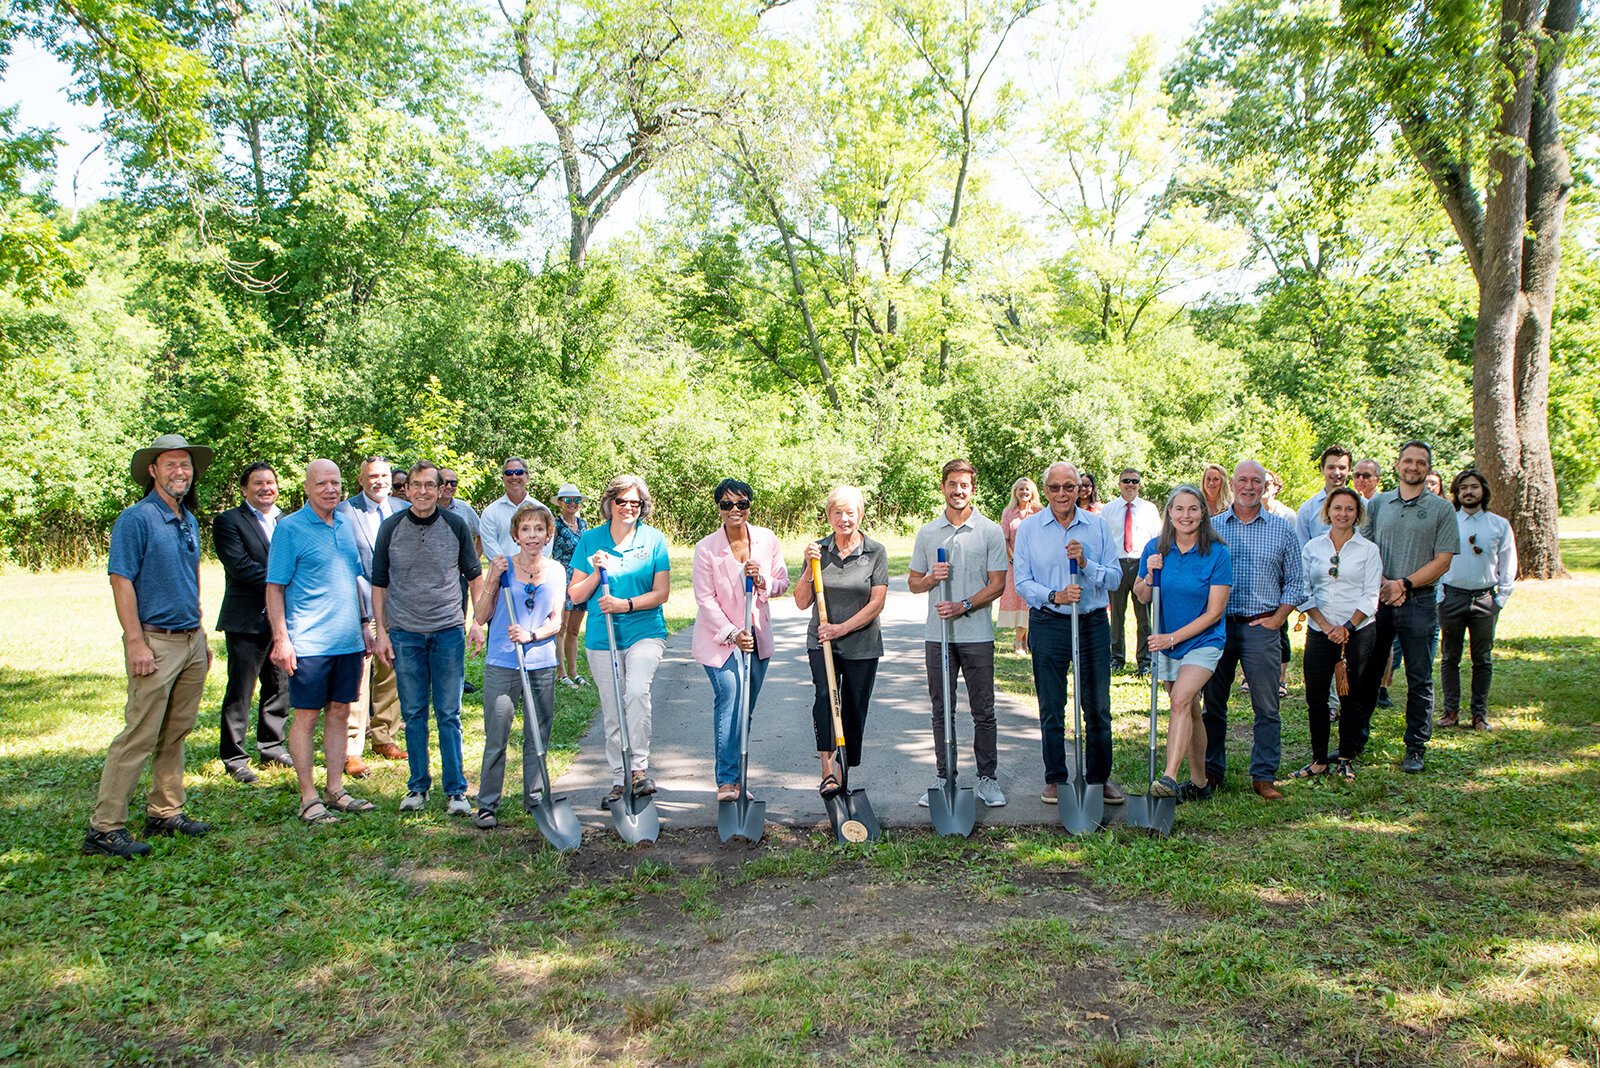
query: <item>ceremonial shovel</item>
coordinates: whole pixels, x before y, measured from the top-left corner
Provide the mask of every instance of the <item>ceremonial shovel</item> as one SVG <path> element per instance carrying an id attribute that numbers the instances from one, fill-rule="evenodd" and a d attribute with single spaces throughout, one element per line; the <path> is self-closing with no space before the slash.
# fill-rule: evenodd
<path id="1" fill-rule="evenodd" d="M 633 781 L 632 754 L 622 690 L 620 660 L 615 623 L 611 614 L 602 612 L 605 622 L 610 650 L 613 688 L 624 768 L 623 796 L 608 806 L 617 834 L 630 844 L 656 841 L 660 829 L 659 816 L 653 796 L 639 796 L 634 792 Z M 599 570 L 602 596 L 609 596 L 609 584 L 604 568 Z"/>
<path id="2" fill-rule="evenodd" d="M 1147 830 L 1164 837 L 1170 835 L 1175 815 L 1176 797 L 1158 797 L 1151 793 L 1143 795 L 1128 794 L 1127 799 L 1126 825 L 1131 828 Z M 1156 778 L 1158 705 L 1160 697 L 1160 683 L 1162 655 L 1158 650 L 1152 655 L 1151 688 L 1149 722 L 1149 778 L 1152 791 Z M 1162 569 L 1151 568 L 1149 574 L 1152 591 L 1152 630 L 1162 634 L 1160 578 Z"/>
<path id="3" fill-rule="evenodd" d="M 755 649 L 743 655 L 741 684 L 739 794 L 737 800 L 718 802 L 718 831 L 720 839 L 725 842 L 734 837 L 743 837 L 753 843 L 761 840 L 764 830 L 766 802 L 751 800 L 747 786 L 748 744 L 752 713 L 751 677 L 752 661 L 756 654 Z M 754 577 L 745 575 L 744 633 L 753 636 Z"/>
<path id="4" fill-rule="evenodd" d="M 969 836 L 973 829 L 976 816 L 976 802 L 973 787 L 958 787 L 956 765 L 958 749 L 955 732 L 953 706 L 953 689 L 950 678 L 950 649 L 953 621 L 945 618 L 941 623 L 941 670 L 945 739 L 945 779 L 941 788 L 928 791 L 929 812 L 932 824 L 941 835 Z M 946 601 L 952 600 L 951 582 L 948 576 L 943 581 L 943 596 Z M 937 550 L 938 563 L 946 563 L 946 550 L 942 547 Z"/>
<path id="5" fill-rule="evenodd" d="M 532 808 L 533 819 L 547 841 L 561 852 L 575 850 L 581 843 L 581 827 L 569 801 L 564 797 L 553 797 L 553 787 L 548 768 L 545 742 L 539 722 L 525 660 L 523 644 L 513 642 L 518 664 L 524 699 L 525 721 L 531 729 L 541 780 L 541 802 Z M 502 590 L 510 622 L 516 619 L 513 594 L 510 588 Z"/>
<path id="6" fill-rule="evenodd" d="M 1079 602 L 1075 600 L 1071 605 L 1072 697 L 1074 719 L 1074 775 L 1072 781 L 1058 787 L 1059 817 L 1064 828 L 1074 835 L 1085 835 L 1098 831 L 1104 816 L 1104 784 L 1087 784 L 1085 756 L 1082 736 Z M 1069 558 L 1070 583 L 1079 585 L 1077 560 Z"/>

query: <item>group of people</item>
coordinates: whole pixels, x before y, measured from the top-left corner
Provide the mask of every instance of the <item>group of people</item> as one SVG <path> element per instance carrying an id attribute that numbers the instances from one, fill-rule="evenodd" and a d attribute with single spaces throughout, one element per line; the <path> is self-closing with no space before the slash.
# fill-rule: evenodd
<path id="1" fill-rule="evenodd" d="M 1150 793 L 1204 801 L 1225 781 L 1227 707 L 1241 668 L 1255 719 L 1249 778 L 1259 797 L 1279 799 L 1280 705 L 1287 619 L 1298 610 L 1310 621 L 1304 663 L 1313 752 L 1292 778 L 1354 778 L 1394 643 L 1408 678 L 1404 771 L 1421 771 L 1432 726 L 1432 660 L 1443 633 L 1444 726 L 1459 722 L 1462 637 L 1471 639 L 1471 723 L 1485 728 L 1495 620 L 1516 575 L 1510 524 L 1488 511 L 1489 484 L 1473 469 L 1458 474 L 1449 501 L 1426 489 L 1432 451 L 1417 440 L 1399 449 L 1396 489 L 1380 493 L 1372 460 L 1351 467 L 1349 450 L 1331 446 L 1320 458 L 1325 487 L 1290 520 L 1266 508 L 1271 475 L 1253 460 L 1172 490 L 1162 509 L 1142 498 L 1139 470 L 1119 472 L 1119 497 L 1100 505 L 1094 482 L 1069 462 L 1051 464 L 1038 487 L 1019 479 L 999 523 L 977 511 L 974 465 L 953 459 L 938 474 L 944 508 L 914 539 L 907 586 L 927 598 L 924 650 L 939 788 L 945 780 L 943 664 L 968 687 L 979 800 L 1004 806 L 997 763 L 992 602 L 1033 663 L 1047 804 L 1072 777 L 1063 724 L 1075 653 L 1085 722 L 1085 776 L 1114 805 L 1125 798 L 1111 781 L 1110 676 L 1130 662 L 1166 687 L 1171 713 L 1166 764 Z M 361 491 L 345 500 L 338 465 L 321 458 L 306 465 L 303 509 L 280 513 L 276 472 L 253 463 L 239 477 L 244 503 L 215 517 L 214 541 L 228 580 L 220 619 L 229 660 L 219 753 L 234 779 L 255 781 L 243 743 L 253 694 L 259 689 L 258 759 L 296 770 L 302 822 L 323 825 L 376 807 L 346 787 L 367 772 L 361 747 L 410 765 L 402 813 L 424 810 L 431 791 L 429 711 L 438 730 L 446 811 L 495 828 L 512 725 L 522 705 L 524 809 L 543 803 L 533 739 L 549 740 L 557 682 L 582 687 L 575 647 L 581 630 L 590 675 L 621 680 L 599 691 L 612 784 L 602 806 L 621 799 L 628 772 L 634 794 L 650 795 L 651 687 L 669 635 L 662 609 L 671 594 L 670 557 L 643 478 L 618 475 L 599 498 L 599 524 L 587 526 L 576 486 L 560 487 L 558 514 L 527 494 L 528 465 L 512 456 L 501 467 L 506 494 L 478 514 L 455 497 L 456 473 L 422 461 L 403 472 L 406 500 L 395 501 L 390 464 L 374 455 L 360 466 Z M 145 834 L 205 834 L 210 826 L 184 813 L 183 740 L 194 725 L 211 655 L 199 617 L 199 539 L 194 490 L 213 454 L 177 435 L 164 435 L 132 457 L 131 475 L 147 494 L 114 524 L 109 569 L 130 675 L 125 728 L 110 745 L 84 851 L 131 858 L 150 849 L 127 831 L 128 810 L 143 763 L 152 765 Z M 769 603 L 790 587 L 776 534 L 751 522 L 754 487 L 731 477 L 712 490 L 722 524 L 694 547 L 692 656 L 708 673 L 717 798 L 737 798 L 743 678 L 753 708 L 774 649 Z M 862 491 L 841 485 L 825 501 L 829 535 L 806 545 L 793 601 L 813 614 L 806 635 L 822 796 L 841 790 L 829 682 L 836 683 L 847 765 L 858 766 L 883 639 L 879 619 L 888 594 L 888 551 L 865 533 Z M 460 720 L 467 644 L 484 652 L 485 745 L 475 815 L 465 776 Z M 322 718 L 325 789 L 315 789 L 313 742 Z M 1124 631 L 1130 599 L 1138 638 L 1129 651 Z M 620 719 L 625 716 L 633 763 L 625 769 Z M 826 589 L 827 619 L 818 610 L 812 576 Z M 1158 573 L 1161 613 L 1150 613 Z"/>

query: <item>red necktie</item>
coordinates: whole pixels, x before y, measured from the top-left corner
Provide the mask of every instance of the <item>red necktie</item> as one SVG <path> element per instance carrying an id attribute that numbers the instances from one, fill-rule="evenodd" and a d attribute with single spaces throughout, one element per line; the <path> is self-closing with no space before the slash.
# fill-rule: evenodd
<path id="1" fill-rule="evenodd" d="M 1130 554 L 1133 550 L 1132 537 L 1133 517 L 1131 503 L 1127 503 L 1125 507 L 1124 532 L 1124 552 Z"/>

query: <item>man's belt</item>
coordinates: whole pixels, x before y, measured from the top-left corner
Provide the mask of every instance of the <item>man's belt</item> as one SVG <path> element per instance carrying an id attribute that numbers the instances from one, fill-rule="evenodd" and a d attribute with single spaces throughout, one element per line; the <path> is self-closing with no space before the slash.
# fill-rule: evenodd
<path id="1" fill-rule="evenodd" d="M 158 627 L 149 625 L 140 625 L 144 633 L 167 635 L 176 635 L 193 634 L 200 630 L 199 626 L 184 628 L 171 629 Z"/>
<path id="2" fill-rule="evenodd" d="M 1241 615 L 1231 614 L 1226 617 L 1228 623 L 1243 624 L 1247 624 L 1255 622 L 1262 619 L 1268 618 L 1276 614 L 1277 609 L 1260 612 L 1252 615 Z"/>

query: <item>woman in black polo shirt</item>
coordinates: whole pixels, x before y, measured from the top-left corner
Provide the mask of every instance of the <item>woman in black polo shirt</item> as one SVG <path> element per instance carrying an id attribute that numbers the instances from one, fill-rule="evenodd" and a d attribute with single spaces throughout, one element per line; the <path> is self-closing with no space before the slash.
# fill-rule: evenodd
<path id="1" fill-rule="evenodd" d="M 863 728 L 883 646 L 878 618 L 885 604 L 888 581 L 887 553 L 883 546 L 860 532 L 864 503 L 860 489 L 841 485 L 828 494 L 825 513 L 834 533 L 805 547 L 801 580 L 795 584 L 795 602 L 800 609 L 814 608 L 807 634 L 808 656 L 816 692 L 812 713 L 822 772 L 820 792 L 825 798 L 840 791 L 838 771 L 834 766 L 834 738 L 828 682 L 821 640 L 832 641 L 835 668 L 840 678 L 839 694 L 849 767 L 860 765 Z M 813 560 L 821 560 L 823 584 L 830 622 L 820 628 L 810 576 Z"/>

